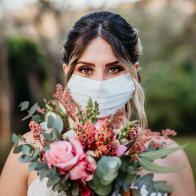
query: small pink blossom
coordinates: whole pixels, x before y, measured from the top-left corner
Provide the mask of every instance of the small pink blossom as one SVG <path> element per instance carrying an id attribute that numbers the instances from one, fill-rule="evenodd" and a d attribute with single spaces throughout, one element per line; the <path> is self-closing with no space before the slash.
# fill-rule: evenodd
<path id="1" fill-rule="evenodd" d="M 167 129 L 163 130 L 162 131 L 162 135 L 166 138 L 168 138 L 170 136 L 175 136 L 177 134 L 175 130 Z"/>
<path id="2" fill-rule="evenodd" d="M 53 95 L 56 102 L 59 102 L 61 100 L 63 93 L 63 87 L 60 83 L 56 85 L 56 90 L 54 94 Z"/>
<path id="3" fill-rule="evenodd" d="M 38 125 L 38 123 L 34 121 L 30 121 L 29 126 L 31 133 L 32 131 L 33 138 L 35 141 L 39 141 L 40 142 L 43 147 L 44 145 L 44 139 L 42 135 L 41 134 L 41 127 L 39 123 Z"/>
<path id="4" fill-rule="evenodd" d="M 120 155 L 124 154 L 127 149 L 127 147 L 123 145 L 120 145 L 120 143 L 117 147 L 117 151 L 116 152 L 117 156 L 122 156 Z"/>

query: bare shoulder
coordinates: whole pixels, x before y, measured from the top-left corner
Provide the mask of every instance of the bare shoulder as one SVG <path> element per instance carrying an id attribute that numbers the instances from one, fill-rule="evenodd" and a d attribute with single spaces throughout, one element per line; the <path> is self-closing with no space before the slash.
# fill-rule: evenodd
<path id="1" fill-rule="evenodd" d="M 29 175 L 28 168 L 28 164 L 22 163 L 18 160 L 21 155 L 21 153 L 16 154 L 16 153 L 13 152 L 14 148 L 14 146 L 12 146 L 5 163 L 1 173 L 0 182 L 0 195 L 13 196 L 13 195 L 18 196 L 25 196 L 27 192 L 27 187 L 28 173 Z M 29 132 L 26 132 L 23 136 L 26 140 L 26 141 L 31 143 L 33 140 L 32 134 L 29 130 Z"/>
<path id="2" fill-rule="evenodd" d="M 174 196 L 183 196 L 187 195 L 191 196 L 195 196 L 195 188 L 193 175 L 191 166 L 187 156 L 184 150 L 182 149 L 181 149 L 169 155 L 165 158 L 156 160 L 155 163 L 156 163 L 163 166 L 172 167 L 181 167 L 181 169 L 176 172 L 168 173 L 165 174 L 155 173 L 154 178 L 154 180 L 166 180 L 169 184 L 173 186 L 174 190 L 171 195 Z M 179 146 L 179 144 L 173 140 L 169 138 L 165 139 L 166 138 L 162 137 L 162 141 L 166 142 L 170 147 L 175 147 Z M 142 174 L 147 173 L 146 171 L 143 171 Z"/>

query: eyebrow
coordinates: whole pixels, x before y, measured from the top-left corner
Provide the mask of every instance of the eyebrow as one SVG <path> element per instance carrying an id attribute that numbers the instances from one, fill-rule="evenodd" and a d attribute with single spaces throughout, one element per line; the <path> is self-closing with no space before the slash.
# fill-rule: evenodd
<path id="1" fill-rule="evenodd" d="M 84 64 L 86 64 L 91 66 L 95 66 L 95 64 L 88 62 L 83 61 L 79 61 L 75 64 L 81 64 L 79 63 Z M 113 65 L 117 64 L 118 63 L 120 62 L 118 61 L 112 61 L 114 62 L 107 63 L 106 66 Z"/>

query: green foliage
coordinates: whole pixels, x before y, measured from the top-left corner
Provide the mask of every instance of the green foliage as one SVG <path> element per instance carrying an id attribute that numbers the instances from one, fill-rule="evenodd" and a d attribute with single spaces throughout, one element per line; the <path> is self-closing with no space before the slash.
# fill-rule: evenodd
<path id="1" fill-rule="evenodd" d="M 60 116 L 56 113 L 52 112 L 49 112 L 46 114 L 47 118 L 46 116 L 47 122 L 47 127 L 50 128 L 54 129 L 54 130 L 58 131 L 59 135 L 62 131 L 63 129 L 64 124 L 63 126 L 63 121 Z"/>
<path id="2" fill-rule="evenodd" d="M 18 139 L 19 139 L 18 135 L 15 133 L 12 134 L 12 139 L 11 139 L 14 144 L 18 143 Z"/>
<path id="3" fill-rule="evenodd" d="M 170 193 L 173 189 L 172 187 L 168 185 L 166 181 L 153 181 L 153 177 L 154 175 L 153 173 L 149 173 L 143 176 L 138 175 L 136 179 L 136 183 L 135 181 L 134 186 L 135 186 L 139 187 L 137 189 L 136 195 L 139 196 L 141 195 L 141 189 L 142 189 L 144 185 L 145 187 L 145 188 L 148 192 L 149 195 L 153 193 L 155 194 L 160 193 Z"/>
<path id="4" fill-rule="evenodd" d="M 29 105 L 29 102 L 27 101 L 23 101 L 25 102 L 20 102 L 22 103 L 18 106 L 21 107 L 20 111 L 22 111 L 28 109 Z"/>
<path id="5" fill-rule="evenodd" d="M 175 147 L 169 148 L 165 148 L 157 150 L 155 150 L 147 152 L 142 153 L 138 155 L 140 158 L 144 158 L 148 160 L 152 160 L 150 161 L 162 158 L 172 153 L 178 151 L 176 150 L 181 150 L 183 148 L 187 146 L 187 143 L 186 145 Z"/>
<path id="6" fill-rule="evenodd" d="M 23 118 L 22 120 L 25 120 L 29 118 L 33 117 L 33 115 L 36 111 L 38 107 L 38 103 L 36 103 L 28 110 L 26 111 L 28 111 L 28 115 Z"/>
<path id="7" fill-rule="evenodd" d="M 183 169 L 180 167 L 167 167 L 156 164 L 152 162 L 147 159 L 143 158 L 138 158 L 138 161 L 139 163 L 142 167 L 143 168 L 148 171 L 151 171 L 157 173 L 166 173 L 175 172 L 179 170 L 180 168 Z"/>
<path id="8" fill-rule="evenodd" d="M 94 123 L 96 123 L 98 118 L 99 113 L 100 113 L 99 109 L 99 105 L 96 101 L 94 102 L 93 102 L 91 97 L 90 97 L 87 102 L 86 106 L 86 110 L 84 111 L 77 111 L 77 115 L 80 117 L 80 121 L 83 123 L 84 123 L 88 120 L 89 120 Z"/>
<path id="9" fill-rule="evenodd" d="M 97 168 L 95 173 L 93 177 L 93 180 L 89 182 L 89 186 L 94 190 L 97 195 L 109 195 L 109 194 L 112 190 L 112 182 L 114 181 L 118 174 L 119 169 L 121 165 L 121 161 L 120 158 L 116 157 L 107 156 L 103 156 L 97 163 Z"/>

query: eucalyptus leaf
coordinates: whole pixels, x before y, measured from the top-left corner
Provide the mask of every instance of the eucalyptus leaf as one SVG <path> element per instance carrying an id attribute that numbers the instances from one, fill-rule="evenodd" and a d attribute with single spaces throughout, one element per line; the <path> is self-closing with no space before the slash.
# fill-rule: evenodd
<path id="1" fill-rule="evenodd" d="M 30 162 L 28 166 L 29 171 L 31 171 L 35 170 L 37 166 L 37 162 Z"/>
<path id="2" fill-rule="evenodd" d="M 109 194 L 112 190 L 112 186 L 110 183 L 109 185 L 103 186 L 99 186 L 95 187 L 94 191 L 99 195 L 101 196 L 105 196 L 109 195 Z"/>
<path id="3" fill-rule="evenodd" d="M 99 176 L 100 174 L 100 176 L 104 174 L 104 175 L 109 173 L 113 174 L 114 173 L 119 169 L 121 165 L 121 161 L 119 157 L 105 156 L 104 156 L 98 161 L 97 166 L 97 172 Z"/>
<path id="4" fill-rule="evenodd" d="M 25 111 L 23 110 L 28 109 L 29 105 L 29 102 L 27 101 L 23 101 L 25 102 L 21 102 L 19 106 L 20 107 L 20 111 Z"/>
<path id="5" fill-rule="evenodd" d="M 18 160 L 24 163 L 30 162 L 32 159 L 30 158 L 32 157 L 24 154 L 22 156 L 18 158 Z"/>
<path id="6" fill-rule="evenodd" d="M 55 123 L 55 117 L 51 115 L 49 115 L 47 121 L 47 127 L 49 128 L 53 128 Z"/>
<path id="7" fill-rule="evenodd" d="M 47 120 L 46 118 L 47 122 L 47 127 L 50 128 L 56 129 L 59 133 L 60 134 L 62 132 L 63 128 L 63 122 L 60 116 L 57 114 L 53 112 L 48 112 L 47 115 Z"/>
<path id="8" fill-rule="evenodd" d="M 24 145 L 19 145 L 15 147 L 14 148 L 13 152 L 16 153 L 20 153 L 22 150 L 22 146 Z"/>
<path id="9" fill-rule="evenodd" d="M 22 146 L 22 150 L 25 155 L 28 155 L 30 152 L 32 148 L 29 144 L 25 144 Z"/>
<path id="10" fill-rule="evenodd" d="M 43 130 L 42 129 L 41 133 L 45 139 L 45 140 L 49 141 L 53 141 L 53 136 L 52 132 L 47 132 Z"/>
<path id="11" fill-rule="evenodd" d="M 14 144 L 18 143 L 19 139 L 18 135 L 14 133 L 12 135 L 12 139 L 11 139 Z"/>
<path id="12" fill-rule="evenodd" d="M 38 107 L 38 103 L 36 103 L 30 108 L 29 112 L 29 116 L 32 116 L 36 111 Z"/>
<path id="13" fill-rule="evenodd" d="M 167 167 L 159 165 L 156 164 L 146 159 L 142 158 L 138 158 L 139 164 L 145 169 L 149 171 L 155 172 L 158 173 L 166 173 L 175 172 L 179 170 L 180 169 L 182 168 L 178 167 Z"/>
<path id="14" fill-rule="evenodd" d="M 40 153 L 40 149 L 39 148 L 35 148 L 33 152 L 33 154 L 31 160 L 34 161 L 36 161 L 34 160 L 38 158 Z"/>
<path id="15" fill-rule="evenodd" d="M 43 169 L 47 169 L 48 168 L 46 164 L 41 162 L 38 162 L 36 168 L 36 169 L 41 171 Z"/>
<path id="16" fill-rule="evenodd" d="M 41 122 L 41 117 L 40 116 L 36 114 L 37 115 L 33 115 L 32 120 L 38 123 Z"/>
<path id="17" fill-rule="evenodd" d="M 152 173 L 148 173 L 148 174 L 141 176 L 140 181 L 145 184 L 146 184 L 152 181 L 153 179 L 154 174 Z"/>
<path id="18" fill-rule="evenodd" d="M 57 183 L 57 185 L 56 183 L 52 189 L 54 191 L 59 192 L 64 190 L 63 186 L 61 184 Z"/>
<path id="19" fill-rule="evenodd" d="M 173 187 L 169 185 L 168 185 L 166 181 L 154 181 L 154 188 L 155 188 L 157 192 L 169 193 L 173 191 Z"/>
<path id="20" fill-rule="evenodd" d="M 142 153 L 138 155 L 139 157 L 144 158 L 149 160 L 153 160 L 161 158 L 170 154 L 176 151 L 186 147 L 187 145 L 186 143 L 185 145 L 176 147 L 168 148 L 161 149 L 147 152 Z"/>
<path id="21" fill-rule="evenodd" d="M 44 168 L 44 169 L 39 170 L 39 172 L 40 180 L 41 180 L 45 177 L 46 177 L 50 174 L 50 170 Z"/>
<path id="22" fill-rule="evenodd" d="M 53 136 L 53 140 L 60 140 L 61 138 L 61 136 L 59 132 L 55 129 L 53 129 L 52 132 Z"/>
<path id="23" fill-rule="evenodd" d="M 110 174 L 106 173 L 102 176 L 101 181 L 103 178 L 104 181 L 108 181 L 108 184 L 112 183 L 113 180 L 117 177 L 118 173 L 118 171 L 114 173 L 108 173 Z"/>
<path id="24" fill-rule="evenodd" d="M 23 118 L 22 121 L 26 120 L 27 119 L 32 117 L 32 116 L 28 114 L 28 115 Z"/>
<path id="25" fill-rule="evenodd" d="M 49 178 L 47 182 L 47 186 L 49 187 L 53 186 L 59 182 L 60 180 L 61 179 L 57 176 L 53 176 Z"/>

